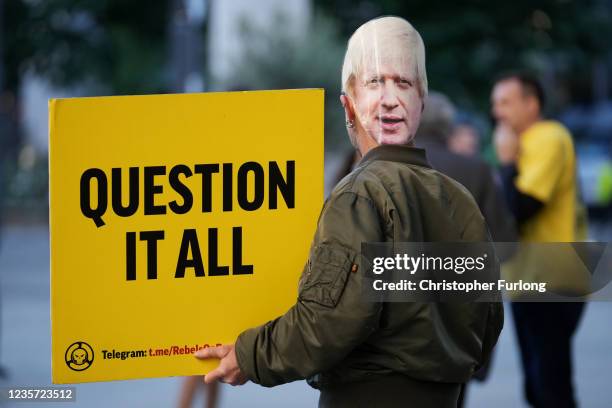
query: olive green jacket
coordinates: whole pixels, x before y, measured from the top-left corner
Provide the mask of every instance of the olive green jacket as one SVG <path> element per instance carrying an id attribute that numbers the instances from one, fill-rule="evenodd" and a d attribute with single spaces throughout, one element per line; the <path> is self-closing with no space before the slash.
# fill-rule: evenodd
<path id="1" fill-rule="evenodd" d="M 403 374 L 418 380 L 459 383 L 466 382 L 477 369 L 487 361 L 503 325 L 503 309 L 500 303 L 464 303 L 368 302 L 363 299 L 362 287 L 367 280 L 363 279 L 360 256 L 361 242 L 386 242 L 489 241 L 486 225 L 475 201 L 462 185 L 430 168 L 424 150 L 406 146 L 383 145 L 373 149 L 365 155 L 355 170 L 338 183 L 323 207 L 307 262 L 299 282 L 297 302 L 282 316 L 259 327 L 247 330 L 239 335 L 235 347 L 239 367 L 251 381 L 268 387 L 304 378 L 315 388 L 369 379 L 388 374 Z"/>

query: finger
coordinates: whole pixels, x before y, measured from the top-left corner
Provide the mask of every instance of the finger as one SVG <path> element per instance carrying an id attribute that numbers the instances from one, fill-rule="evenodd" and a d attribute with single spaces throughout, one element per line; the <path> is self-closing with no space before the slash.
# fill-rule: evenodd
<path id="1" fill-rule="evenodd" d="M 233 386 L 237 386 L 245 384 L 248 380 L 240 371 L 238 371 L 230 375 L 225 376 L 225 382 Z"/>
<path id="2" fill-rule="evenodd" d="M 238 376 L 234 375 L 230 375 L 225 378 L 225 383 L 229 384 L 233 386 L 239 385 L 239 380 Z"/>
<path id="3" fill-rule="evenodd" d="M 223 347 L 224 346 L 220 346 L 216 347 L 211 347 L 203 348 L 199 350 L 197 350 L 194 354 L 195 357 L 200 359 L 215 358 L 222 358 L 225 356 L 226 352 Z"/>
<path id="4" fill-rule="evenodd" d="M 215 382 L 216 381 L 220 381 L 224 375 L 224 371 L 219 368 L 217 368 L 204 376 L 204 380 L 205 384 L 210 384 Z"/>
<path id="5" fill-rule="evenodd" d="M 236 376 L 232 378 L 231 381 L 226 381 L 233 386 L 240 386 L 245 384 L 247 382 L 243 378 L 239 376 Z"/>

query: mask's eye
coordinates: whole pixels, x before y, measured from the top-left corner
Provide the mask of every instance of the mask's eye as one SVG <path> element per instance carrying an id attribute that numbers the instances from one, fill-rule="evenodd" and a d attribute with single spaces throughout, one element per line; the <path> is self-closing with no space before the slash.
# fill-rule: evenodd
<path id="1" fill-rule="evenodd" d="M 404 78 L 400 78 L 398 81 L 399 86 L 403 88 L 409 88 L 413 86 L 413 82 L 411 80 Z"/>
<path id="2" fill-rule="evenodd" d="M 378 86 L 382 81 L 381 78 L 375 77 L 373 77 L 366 81 L 366 86 L 370 88 L 374 88 Z"/>

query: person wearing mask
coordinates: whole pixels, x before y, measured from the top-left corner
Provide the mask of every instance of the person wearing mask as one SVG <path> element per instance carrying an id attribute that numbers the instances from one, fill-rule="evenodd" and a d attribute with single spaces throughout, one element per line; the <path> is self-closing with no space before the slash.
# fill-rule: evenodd
<path id="1" fill-rule="evenodd" d="M 429 303 L 368 301 L 363 295 L 367 266 L 361 261 L 361 243 L 386 242 L 489 241 L 486 225 L 475 200 L 462 185 L 432 169 L 423 150 L 414 147 L 412 141 L 419 123 L 427 91 L 424 45 L 418 32 L 403 18 L 389 16 L 372 20 L 359 27 L 349 40 L 342 71 L 342 102 L 349 138 L 362 157 L 357 167 L 336 185 L 323 207 L 307 261 L 298 285 L 298 300 L 285 314 L 260 326 L 241 332 L 235 343 L 197 351 L 196 358 L 220 358 L 219 366 L 205 377 L 206 382 L 221 381 L 236 385 L 251 381 L 269 387 L 301 379 L 321 390 L 319 407 L 418 407 L 455 408 L 463 385 L 487 360 L 503 326 L 503 310 L 500 302 Z"/>

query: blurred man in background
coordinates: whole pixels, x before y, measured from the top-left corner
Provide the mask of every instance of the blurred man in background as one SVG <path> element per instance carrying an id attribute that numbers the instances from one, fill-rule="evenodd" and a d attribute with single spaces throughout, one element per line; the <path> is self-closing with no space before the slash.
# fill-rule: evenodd
<path id="1" fill-rule="evenodd" d="M 469 157 L 477 157 L 480 150 L 480 136 L 478 130 L 472 125 L 468 123 L 457 123 L 447 137 L 447 142 L 448 148 L 451 152 Z"/>
<path id="2" fill-rule="evenodd" d="M 495 141 L 496 154 L 501 165 L 503 186 L 508 204 L 518 223 L 520 240 L 524 242 L 573 242 L 585 239 L 585 232 L 577 221 L 577 214 L 580 206 L 577 197 L 574 147 L 569 131 L 558 122 L 543 119 L 544 93 L 542 87 L 536 79 L 524 73 L 512 73 L 500 77 L 495 84 L 492 93 L 492 112 L 497 122 Z M 543 303 L 513 302 L 512 307 L 523 367 L 525 397 L 533 407 L 575 407 L 575 402 L 572 381 L 571 342 L 584 307 L 584 303 Z M 522 258 L 529 261 L 513 266 L 520 274 L 521 279 L 535 282 L 544 280 L 548 283 L 570 279 L 572 271 L 565 271 L 549 268 L 531 258 Z"/>
<path id="3" fill-rule="evenodd" d="M 501 186 L 495 182 L 496 178 L 492 168 L 485 162 L 476 156 L 470 157 L 450 151 L 449 139 L 455 130 L 455 122 L 456 110 L 449 98 L 439 92 L 430 92 L 425 103 L 420 125 L 415 138 L 416 145 L 426 150 L 427 156 L 433 168 L 454 179 L 466 187 L 475 199 L 484 217 L 493 240 L 499 242 L 516 241 L 516 235 L 513 218 L 506 207 Z"/>

